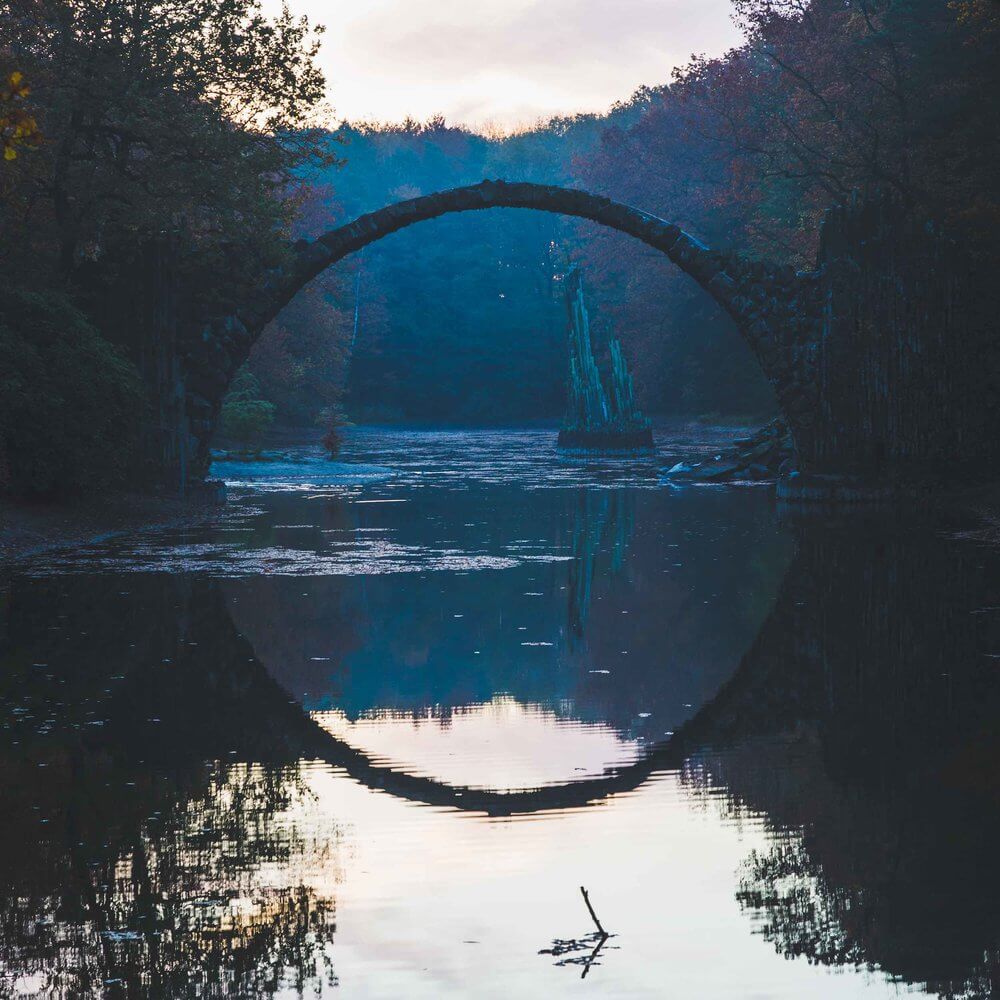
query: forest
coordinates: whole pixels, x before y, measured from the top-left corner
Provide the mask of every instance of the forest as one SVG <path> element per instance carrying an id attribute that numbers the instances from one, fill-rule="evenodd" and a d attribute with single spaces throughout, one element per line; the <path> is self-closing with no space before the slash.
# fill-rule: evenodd
<path id="1" fill-rule="evenodd" d="M 985 261 L 995 254 L 1000 203 L 997 88 L 1000 5 L 984 0 L 736 0 L 732 9 L 746 42 L 718 58 L 694 57 L 660 85 L 645 87 L 604 113 L 557 118 L 508 134 L 484 134 L 444 121 L 334 124 L 316 58 L 322 30 L 288 13 L 268 19 L 254 0 L 199 0 L 181 6 L 148 0 L 7 0 L 0 16 L 1 266 L 6 276 L 0 303 L 0 481 L 7 492 L 33 496 L 133 481 L 141 474 L 141 429 L 158 425 L 140 375 L 155 349 L 135 335 L 143 310 L 133 289 L 168 267 L 185 292 L 180 312 L 195 315 L 223 296 L 233 301 L 279 264 L 290 243 L 397 200 L 494 177 L 583 188 L 669 219 L 718 249 L 737 247 L 800 268 L 812 266 L 822 214 L 869 192 L 885 191 Z M 507 209 L 449 217 L 394 235 L 322 275 L 266 328 L 223 406 L 223 430 L 250 436 L 268 425 L 335 429 L 341 421 L 495 424 L 553 420 L 564 408 L 566 318 L 560 284 L 571 266 L 582 269 L 600 349 L 614 333 L 628 356 L 640 404 L 648 413 L 766 418 L 775 408 L 771 390 L 732 324 L 702 291 L 645 246 L 585 222 Z"/>

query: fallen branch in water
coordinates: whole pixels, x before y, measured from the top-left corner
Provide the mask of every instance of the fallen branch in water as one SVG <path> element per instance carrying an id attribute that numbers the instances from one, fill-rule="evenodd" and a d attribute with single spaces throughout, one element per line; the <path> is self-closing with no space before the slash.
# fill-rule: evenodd
<path id="1" fill-rule="evenodd" d="M 590 901 L 587 889 L 581 885 L 580 890 L 589 913 L 597 931 L 583 938 L 566 940 L 556 939 L 550 948 L 541 950 L 539 954 L 553 955 L 560 959 L 555 963 L 560 966 L 573 965 L 583 965 L 581 978 L 585 978 L 608 940 L 616 935 L 609 934 L 600 922 Z M 588 955 L 573 954 L 592 949 Z M 567 958 L 561 957 L 568 954 L 573 956 Z"/>

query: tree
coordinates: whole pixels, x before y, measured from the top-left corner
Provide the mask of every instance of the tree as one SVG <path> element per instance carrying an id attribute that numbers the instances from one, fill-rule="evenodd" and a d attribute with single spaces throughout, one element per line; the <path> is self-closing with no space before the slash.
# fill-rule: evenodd
<path id="1" fill-rule="evenodd" d="M 144 402 L 138 373 L 119 351 L 104 340 L 63 294 L 5 290 L 0 293 L 0 491 L 34 497 L 74 494 L 83 489 L 123 485 L 131 468 Z"/>
<path id="2" fill-rule="evenodd" d="M 0 4 L 0 51 L 17 60 L 34 82 L 39 125 L 48 139 L 42 150 L 43 170 L 24 179 L 29 188 L 25 215 L 4 222 L 31 236 L 35 251 L 51 250 L 60 274 L 70 276 L 83 259 L 99 259 L 167 230 L 182 235 L 189 246 L 239 244 L 249 270 L 256 269 L 277 251 L 276 238 L 292 212 L 283 195 L 290 171 L 321 154 L 313 126 L 324 92 L 324 80 L 315 63 L 319 37 L 304 19 L 293 18 L 286 7 L 276 19 L 263 16 L 258 0 L 8 0 Z"/>
<path id="3" fill-rule="evenodd" d="M 158 357 L 157 345 L 148 343 L 149 315 L 173 310 L 163 327 L 176 326 L 228 304 L 282 261 L 296 209 L 296 173 L 310 164 L 330 165 L 334 144 L 316 128 L 323 112 L 324 80 L 315 63 L 319 33 L 284 9 L 275 18 L 265 16 L 257 0 L 0 0 L 0 125 L 6 157 L 0 182 L 0 267 L 10 284 L 37 292 L 39 301 L 82 310 L 65 334 L 48 338 L 21 321 L 23 311 L 9 300 L 0 301 L 4 345 L 19 363 L 9 370 L 14 392 L 2 405 L 10 488 L 38 492 L 77 482 L 126 481 L 117 460 L 129 450 L 118 446 L 139 421 L 136 407 L 125 401 L 125 353 L 136 362 Z M 271 403 L 243 399 L 241 417 L 247 435 L 270 420 Z M 97 443 L 104 438 L 113 468 L 77 437 L 81 428 Z M 59 399 L 50 411 L 36 412 L 30 395 L 37 387 L 40 401 Z M 80 416 L 70 428 L 64 413 L 75 405 Z M 57 363 L 77 356 L 78 372 Z M 169 288 L 160 301 L 151 290 Z M 25 79 L 32 82 L 29 108 Z"/>
<path id="4" fill-rule="evenodd" d="M 971 233 L 987 231 L 982 221 L 995 220 L 1000 191 L 995 165 L 1000 148 L 1000 125 L 994 96 L 999 82 L 995 47 L 996 3 L 991 18 L 979 3 L 943 3 L 938 0 L 733 0 L 749 43 L 722 61 L 697 63 L 679 78 L 715 124 L 714 133 L 746 173 L 759 175 L 761 218 L 775 202 L 797 206 L 811 231 L 824 207 L 876 189 L 890 190 L 918 213 Z M 742 85 L 724 92 L 710 86 L 724 72 L 737 72 Z"/>
<path id="5" fill-rule="evenodd" d="M 640 116 L 623 127 L 607 126 L 594 150 L 576 159 L 573 172 L 583 186 L 677 221 L 713 246 L 757 254 L 805 268 L 813 267 L 823 211 L 860 193 L 889 188 L 917 214 L 964 238 L 988 258 L 996 253 L 1000 195 L 1000 118 L 995 97 L 1000 85 L 996 45 L 1000 6 L 994 3 L 942 3 L 938 0 L 736 0 L 736 10 L 747 37 L 746 44 L 716 59 L 695 59 L 644 101 Z M 619 235 L 583 227 L 579 259 L 584 263 L 596 308 L 631 342 L 638 390 L 657 408 L 759 410 L 769 396 L 754 363 L 726 320 L 677 272 Z"/>

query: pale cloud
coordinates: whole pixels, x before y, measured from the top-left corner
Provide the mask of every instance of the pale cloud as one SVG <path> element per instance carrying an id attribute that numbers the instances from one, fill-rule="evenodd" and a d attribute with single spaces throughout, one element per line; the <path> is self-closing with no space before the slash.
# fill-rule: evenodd
<path id="1" fill-rule="evenodd" d="M 288 0 L 292 9 L 327 27 L 321 60 L 330 83 L 330 99 L 339 117 L 355 120 L 400 120 L 408 115 L 421 120 L 439 112 L 452 121 L 475 125 L 489 121 L 511 126 L 554 114 L 604 110 L 642 85 L 667 82 L 673 67 L 685 63 L 693 53 L 719 54 L 740 40 L 730 18 L 730 0 L 302 0 Z M 264 0 L 266 8 L 277 9 L 281 0 Z"/>

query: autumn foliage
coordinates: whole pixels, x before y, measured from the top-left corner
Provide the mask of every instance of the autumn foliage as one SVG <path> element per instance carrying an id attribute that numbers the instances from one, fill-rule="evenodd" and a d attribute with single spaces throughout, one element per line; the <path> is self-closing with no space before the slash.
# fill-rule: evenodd
<path id="1" fill-rule="evenodd" d="M 18 154 L 22 149 L 36 147 L 41 141 L 40 133 L 35 119 L 23 105 L 30 94 L 30 88 L 19 70 L 9 73 L 6 80 L 0 88 L 0 145 L 2 145 L 3 159 L 8 162 L 17 158 Z"/>

